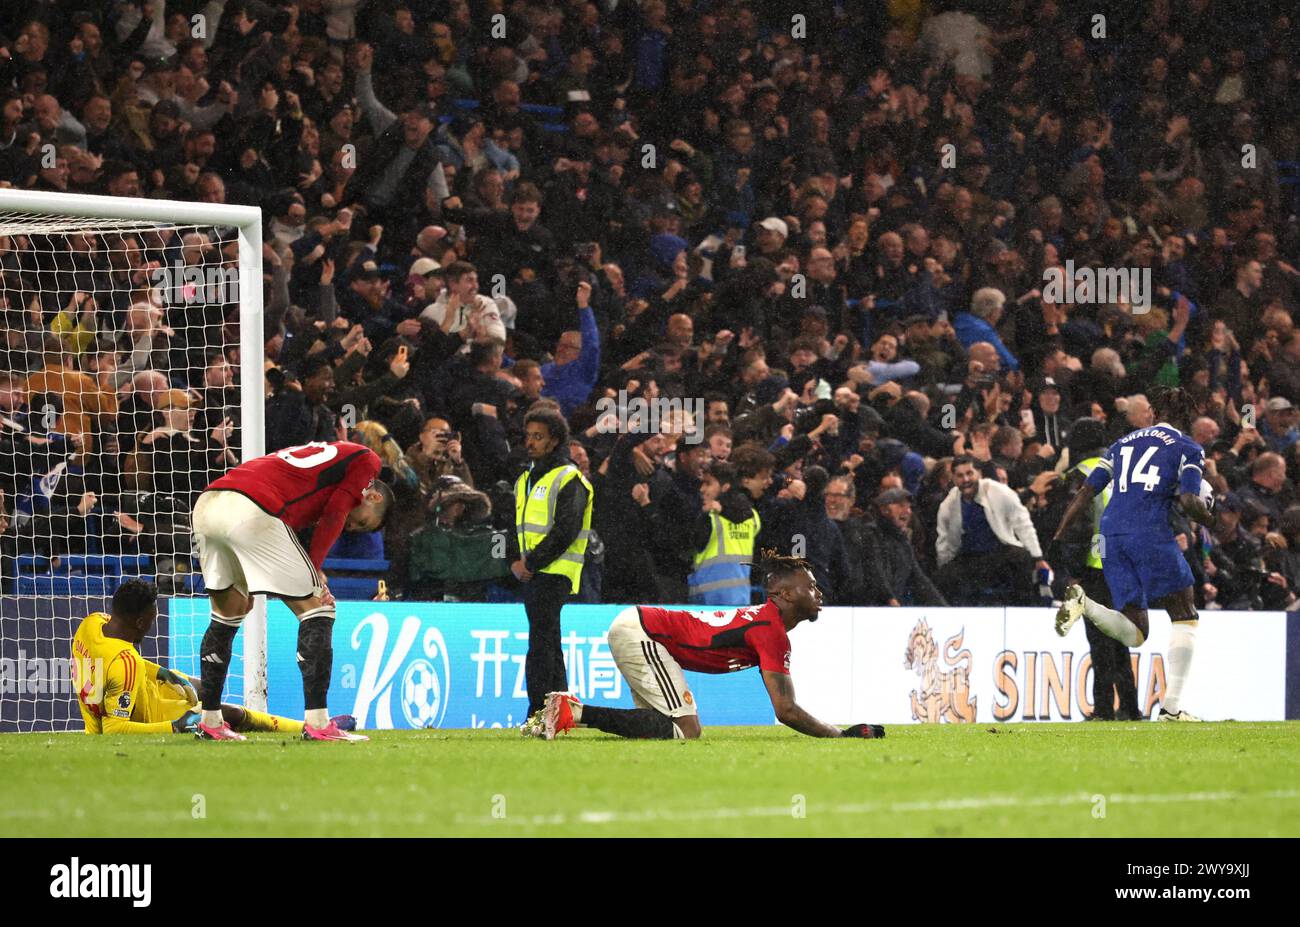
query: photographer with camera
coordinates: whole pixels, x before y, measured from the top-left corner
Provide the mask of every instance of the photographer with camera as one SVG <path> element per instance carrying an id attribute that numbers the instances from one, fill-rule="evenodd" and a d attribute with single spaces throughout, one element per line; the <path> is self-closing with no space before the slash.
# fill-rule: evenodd
<path id="1" fill-rule="evenodd" d="M 439 415 L 433 415 L 426 418 L 419 435 L 419 440 L 405 451 L 406 461 L 419 476 L 421 488 L 429 492 L 440 477 L 454 476 L 473 489 L 474 483 L 470 470 L 463 457 L 460 433 L 452 430 L 448 421 Z"/>

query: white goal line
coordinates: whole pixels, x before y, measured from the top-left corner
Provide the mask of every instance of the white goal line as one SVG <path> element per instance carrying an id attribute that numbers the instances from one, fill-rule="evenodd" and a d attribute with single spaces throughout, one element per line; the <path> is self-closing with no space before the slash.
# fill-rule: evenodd
<path id="1" fill-rule="evenodd" d="M 1224 791 L 1180 793 L 1116 794 L 1080 792 L 1063 795 L 1030 797 L 1011 795 L 976 796 L 931 801 L 873 802 L 821 806 L 813 804 L 808 810 L 836 816 L 974 810 L 1002 808 L 1064 807 L 1092 804 L 1099 794 L 1109 803 L 1126 805 L 1255 801 L 1283 801 L 1300 800 L 1300 790 L 1275 790 L 1257 793 Z M 726 820 L 761 818 L 791 818 L 792 805 L 766 807 L 623 811 L 584 810 L 577 813 L 504 817 L 456 815 L 457 824 L 547 826 L 575 824 L 593 825 Z"/>

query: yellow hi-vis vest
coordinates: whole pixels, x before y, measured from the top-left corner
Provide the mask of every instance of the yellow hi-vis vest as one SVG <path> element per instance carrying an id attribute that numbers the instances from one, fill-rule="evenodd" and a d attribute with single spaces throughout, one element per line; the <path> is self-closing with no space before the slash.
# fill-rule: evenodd
<path id="1" fill-rule="evenodd" d="M 565 485 L 575 478 L 581 481 L 588 493 L 581 529 L 573 543 L 558 557 L 539 571 L 568 577 L 574 594 L 579 591 L 581 573 L 590 534 L 593 506 L 593 492 L 590 484 L 575 465 L 569 464 L 551 470 L 536 480 L 530 493 L 527 488 L 530 470 L 520 475 L 515 488 L 517 537 L 522 558 L 537 547 L 553 527 L 558 496 Z"/>
<path id="2" fill-rule="evenodd" d="M 1088 567 L 1100 570 L 1104 567 L 1101 556 L 1100 525 L 1102 515 L 1111 495 L 1111 486 L 1109 483 L 1104 490 L 1093 499 L 1091 514 L 1093 529 L 1093 533 L 1086 562 Z M 1087 478 L 1100 461 L 1101 457 L 1091 457 L 1080 462 L 1076 467 L 1082 475 Z"/>
<path id="3" fill-rule="evenodd" d="M 710 514 L 711 531 L 708 543 L 693 557 L 694 569 L 688 578 L 688 596 L 691 604 L 717 605 L 749 605 L 750 569 L 756 542 L 762 524 L 756 509 L 748 519 L 738 522 L 730 521 L 716 512 Z"/>

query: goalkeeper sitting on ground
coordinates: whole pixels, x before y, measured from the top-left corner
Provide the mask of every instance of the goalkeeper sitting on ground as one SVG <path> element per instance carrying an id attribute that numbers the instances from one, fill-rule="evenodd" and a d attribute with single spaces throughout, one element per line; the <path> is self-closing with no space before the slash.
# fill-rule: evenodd
<path id="1" fill-rule="evenodd" d="M 187 677 L 142 658 L 135 646 L 148 634 L 157 617 L 157 589 L 153 584 L 134 578 L 123 583 L 112 596 L 111 617 L 100 612 L 89 614 L 80 624 L 72 640 L 73 675 L 87 734 L 141 734 L 197 731 L 197 693 Z M 303 722 L 223 704 L 221 708 L 225 719 L 234 730 L 277 731 L 301 734 Z"/>

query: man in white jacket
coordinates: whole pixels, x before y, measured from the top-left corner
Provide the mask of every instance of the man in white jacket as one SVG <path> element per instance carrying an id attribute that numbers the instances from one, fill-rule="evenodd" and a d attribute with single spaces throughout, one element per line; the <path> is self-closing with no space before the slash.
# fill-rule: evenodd
<path id="1" fill-rule="evenodd" d="M 939 506 L 936 544 L 938 569 L 934 580 L 951 604 L 969 604 L 978 590 L 1001 586 L 1008 591 L 1008 604 L 1037 605 L 1035 571 L 1048 569 L 1029 513 L 1014 490 L 996 480 L 981 477 L 973 458 L 959 455 L 953 462 L 954 487 Z"/>
<path id="2" fill-rule="evenodd" d="M 468 262 L 456 261 L 444 268 L 445 290 L 421 312 L 420 317 L 435 322 L 444 332 L 457 333 L 469 328 L 467 341 L 487 337 L 505 341 L 506 329 L 498 305 L 493 299 L 478 292 L 478 280 L 476 268 Z"/>

